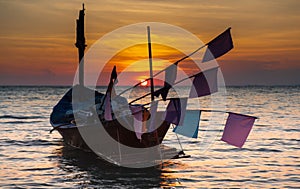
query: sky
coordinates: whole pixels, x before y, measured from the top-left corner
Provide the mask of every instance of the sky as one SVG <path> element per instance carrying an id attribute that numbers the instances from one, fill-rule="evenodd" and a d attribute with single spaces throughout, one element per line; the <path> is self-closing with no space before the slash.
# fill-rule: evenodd
<path id="1" fill-rule="evenodd" d="M 85 1 L 73 0 L 0 0 L 0 38 L 1 42 L 0 51 L 0 85 L 72 85 L 78 62 L 77 50 L 74 45 L 75 41 L 75 20 L 84 1 L 86 9 L 86 28 L 87 51 L 99 39 L 106 34 L 120 27 L 141 22 L 162 22 L 180 27 L 194 34 L 205 44 L 230 26 L 235 48 L 225 55 L 217 59 L 223 74 L 226 85 L 300 85 L 300 1 L 296 0 L 209 0 L 128 0 L 124 1 L 118 0 Z M 126 68 L 126 62 L 130 64 L 130 56 L 132 61 L 136 61 L 140 54 L 127 53 L 138 47 L 132 47 L 119 53 L 113 60 L 119 60 L 120 71 Z M 168 49 L 168 52 L 176 52 L 171 48 L 155 46 L 159 50 L 160 58 L 165 59 L 164 49 Z M 127 80 L 138 81 L 146 76 L 139 76 L 132 74 Z M 133 68 L 129 72 L 139 72 Z M 171 61 L 175 58 L 173 57 L 165 60 Z M 180 51 L 174 54 L 180 55 Z"/>

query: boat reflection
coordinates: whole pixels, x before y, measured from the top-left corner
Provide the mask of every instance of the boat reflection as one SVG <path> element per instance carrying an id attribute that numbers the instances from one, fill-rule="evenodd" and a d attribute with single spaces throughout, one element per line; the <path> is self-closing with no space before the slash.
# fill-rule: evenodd
<path id="1" fill-rule="evenodd" d="M 166 162 L 163 168 L 159 167 L 154 167 L 139 169 L 120 167 L 109 163 L 101 159 L 93 153 L 87 152 L 67 146 L 63 146 L 54 152 L 58 157 L 57 167 L 64 172 L 64 181 L 67 181 L 73 184 L 76 183 L 75 187 L 97 187 L 110 188 L 114 187 L 127 188 L 156 188 L 167 187 L 180 186 L 180 183 L 178 179 L 174 177 L 177 174 L 171 174 L 175 172 L 170 170 L 175 166 L 178 168 L 178 163 Z"/>

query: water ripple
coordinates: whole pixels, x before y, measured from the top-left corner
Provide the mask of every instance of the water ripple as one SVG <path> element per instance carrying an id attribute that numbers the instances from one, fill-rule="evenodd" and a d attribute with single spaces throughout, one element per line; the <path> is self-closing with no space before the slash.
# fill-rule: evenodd
<path id="1" fill-rule="evenodd" d="M 46 117 L 40 116 L 21 116 L 7 115 L 2 115 L 4 116 L 0 116 L 0 119 L 42 119 Z"/>
<path id="2" fill-rule="evenodd" d="M 228 88 L 228 97 L 231 101 L 228 105 L 228 110 L 241 113 L 250 114 L 260 117 L 256 122 L 243 148 L 241 149 L 231 146 L 219 140 L 221 133 L 217 128 L 221 123 L 213 123 L 212 128 L 207 124 L 210 119 L 203 114 L 200 123 L 200 133 L 206 132 L 210 136 L 217 136 L 211 147 L 204 151 L 200 149 L 203 144 L 202 135 L 197 139 L 191 139 L 179 136 L 181 143 L 187 154 L 191 155 L 191 158 L 174 160 L 165 163 L 163 168 L 131 169 L 116 167 L 100 159 L 92 153 L 86 153 L 63 145 L 61 137 L 58 132 L 54 132 L 50 135 L 48 131 L 52 128 L 49 123 L 49 116 L 54 105 L 68 89 L 67 87 L 0 87 L 0 134 L 0 188 L 147 188 L 245 188 L 299 188 L 300 179 L 300 132 L 299 125 L 300 121 L 299 110 L 300 98 L 299 100 L 300 87 L 238 87 Z M 179 149 L 176 136 L 167 138 L 166 143 Z M 101 88 L 104 93 L 107 88 Z"/>

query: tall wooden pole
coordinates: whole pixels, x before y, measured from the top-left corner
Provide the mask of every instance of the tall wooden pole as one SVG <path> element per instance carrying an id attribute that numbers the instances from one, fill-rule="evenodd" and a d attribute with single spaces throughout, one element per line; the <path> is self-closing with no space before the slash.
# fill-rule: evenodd
<path id="1" fill-rule="evenodd" d="M 79 19 L 76 20 L 76 26 L 77 24 L 76 33 L 76 41 L 75 45 L 78 49 L 79 61 L 79 85 L 84 86 L 84 52 L 87 45 L 85 44 L 84 27 L 84 10 L 85 12 L 84 3 L 83 6 L 82 10 L 79 11 Z"/>
<path id="2" fill-rule="evenodd" d="M 154 101 L 154 87 L 153 76 L 152 61 L 152 52 L 151 41 L 150 30 L 150 26 L 147 26 L 148 42 L 148 46 L 149 62 L 150 78 L 151 94 L 151 101 Z"/>
<path id="3" fill-rule="evenodd" d="M 151 45 L 150 26 L 147 26 L 148 42 L 148 46 L 149 62 L 150 77 L 151 93 L 151 101 L 154 101 L 154 87 L 153 76 L 152 59 L 152 49 Z M 158 133 L 156 129 L 155 131 L 155 136 L 157 144 L 159 148 L 160 155 L 161 161 L 161 165 L 163 168 L 163 161 L 162 157 L 161 148 L 158 136 Z"/>

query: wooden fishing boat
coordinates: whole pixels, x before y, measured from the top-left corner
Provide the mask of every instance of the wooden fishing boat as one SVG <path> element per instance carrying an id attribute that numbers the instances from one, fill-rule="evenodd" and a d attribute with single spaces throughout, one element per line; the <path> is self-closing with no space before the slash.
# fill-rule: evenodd
<path id="1" fill-rule="evenodd" d="M 218 67 L 203 71 L 195 74 L 176 82 L 177 65 L 203 48 L 208 47 L 204 55 L 203 62 L 210 61 L 225 54 L 233 48 L 232 40 L 229 28 L 210 42 L 200 47 L 190 54 L 180 59 L 165 69 L 153 75 L 152 66 L 152 52 L 151 47 L 150 26 L 147 27 L 148 37 L 149 68 L 150 74 L 149 78 L 133 86 L 132 88 L 139 86 L 142 82 L 149 81 L 151 92 L 137 98 L 129 102 L 121 95 L 131 88 L 127 89 L 117 95 L 114 95 L 114 85 L 117 80 L 117 75 L 116 66 L 112 69 L 110 80 L 105 95 L 95 90 L 84 86 L 84 53 L 86 46 L 84 32 L 84 5 L 83 9 L 79 11 L 79 18 L 77 21 L 77 34 L 75 46 L 78 48 L 79 60 L 79 84 L 72 87 L 54 107 L 50 117 L 50 122 L 53 127 L 52 131 L 57 130 L 62 136 L 66 144 L 78 148 L 94 152 L 102 158 L 118 165 L 135 165 L 139 162 L 144 166 L 151 166 L 155 164 L 146 162 L 150 160 L 154 161 L 173 158 L 188 157 L 184 152 L 173 148 L 161 145 L 169 129 L 171 124 L 176 126 L 173 131 L 183 135 L 195 138 L 197 137 L 200 115 L 200 110 L 186 111 L 187 97 L 185 100 L 177 98 L 167 98 L 168 92 L 173 86 L 185 80 L 193 78 L 193 87 L 188 98 L 196 98 L 209 95 L 218 91 L 217 82 L 217 73 Z M 231 118 L 230 123 L 238 129 L 236 121 L 247 120 L 246 126 L 250 128 L 240 132 L 229 128 L 223 135 L 222 140 L 230 144 L 240 147 L 243 145 L 253 125 L 255 117 L 230 113 Z M 164 86 L 158 90 L 154 90 L 153 78 L 164 71 L 165 77 Z M 157 111 L 157 104 L 159 100 L 170 101 L 165 112 Z M 143 104 L 133 104 L 137 101 L 151 95 L 151 102 Z M 112 110 L 113 100 L 119 106 Z M 236 136 L 230 134 L 239 132 L 242 135 Z M 158 101 L 155 97 L 162 96 Z M 147 159 L 148 155 L 152 155 L 152 158 Z M 191 132 L 190 124 L 194 127 Z M 190 133 L 184 131 L 186 127 Z M 150 105 L 149 109 L 146 105 Z"/>
<path id="2" fill-rule="evenodd" d="M 64 141 L 67 145 L 87 151 L 93 151 L 89 143 L 87 144 L 80 130 L 83 132 L 86 130 L 90 133 L 98 133 L 97 128 L 101 125 L 111 138 L 115 139 L 119 143 L 126 146 L 134 148 L 148 148 L 156 146 L 159 146 L 159 152 L 164 152 L 164 158 L 170 158 L 182 156 L 183 152 L 178 153 L 177 149 L 164 146 L 160 146 L 171 124 L 166 121 L 160 122 L 158 128 L 150 132 L 144 133 L 138 138 L 133 128 L 134 122 L 134 118 L 131 114 L 122 118 L 127 123 L 127 127 L 120 123 L 118 119 L 106 120 L 104 117 L 105 106 L 104 105 L 107 94 L 103 94 L 97 91 L 84 86 L 84 70 L 84 63 L 83 59 L 84 55 L 84 51 L 86 47 L 84 33 L 84 4 L 83 9 L 79 11 L 79 18 L 77 21 L 77 39 L 75 45 L 78 49 L 79 59 L 79 85 L 74 86 L 70 89 L 65 94 L 53 109 L 53 110 L 50 116 L 50 122 L 53 127 L 51 131 L 57 130 L 62 136 Z M 96 116 L 98 123 L 90 122 L 88 116 L 91 112 L 81 109 L 75 113 L 73 101 L 73 95 L 74 91 L 78 91 L 81 93 L 95 93 L 95 104 L 101 106 L 102 108 L 101 112 L 97 112 Z M 83 119 L 87 119 L 82 123 L 78 123 L 73 115 L 77 113 L 83 113 Z M 149 112 L 144 108 L 142 108 L 143 114 L 143 121 L 149 118 Z M 124 152 L 123 157 L 129 154 Z M 138 154 L 131 154 L 131 156 L 137 155 Z M 164 112 L 158 112 L 160 115 Z M 127 101 L 123 97 L 123 101 Z M 109 89 L 112 86 L 108 86 Z M 133 164 L 133 161 L 129 162 Z"/>

